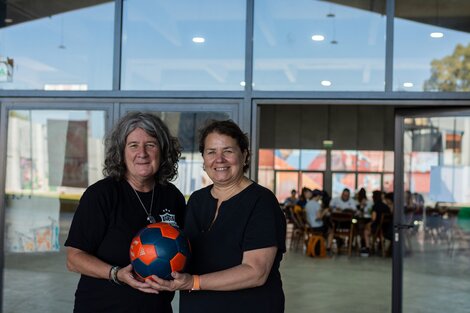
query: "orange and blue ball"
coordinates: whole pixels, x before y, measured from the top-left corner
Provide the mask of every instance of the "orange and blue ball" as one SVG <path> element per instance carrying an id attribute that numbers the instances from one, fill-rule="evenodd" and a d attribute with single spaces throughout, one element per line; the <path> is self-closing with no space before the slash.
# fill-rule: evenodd
<path id="1" fill-rule="evenodd" d="M 171 272 L 184 272 L 188 264 L 191 252 L 189 242 L 182 232 L 178 228 L 174 227 L 167 223 L 160 222 L 151 224 L 140 230 L 136 236 L 132 240 L 130 248 L 130 258 L 134 271 L 140 278 L 145 279 L 152 275 L 155 275 L 166 280 L 172 279 Z"/>

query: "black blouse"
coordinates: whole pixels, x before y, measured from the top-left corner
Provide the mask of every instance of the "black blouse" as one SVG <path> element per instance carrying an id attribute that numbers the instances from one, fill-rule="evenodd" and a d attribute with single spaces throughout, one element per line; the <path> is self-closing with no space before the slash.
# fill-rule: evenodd
<path id="1" fill-rule="evenodd" d="M 244 251 L 276 246 L 278 249 L 269 277 L 263 286 L 233 291 L 197 291 L 189 293 L 184 291 L 180 293 L 180 313 L 241 312 L 254 312 L 258 313 L 269 312 L 284 312 L 284 296 L 279 269 L 282 256 L 285 251 L 286 222 L 277 200 L 271 191 L 253 182 L 241 192 L 220 205 L 217 218 L 212 225 L 217 206 L 217 200 L 211 194 L 212 185 L 193 193 L 188 202 L 188 208 L 184 230 L 190 241 L 192 249 L 192 255 L 189 272 L 193 274 L 203 274 L 227 269 L 241 264 Z"/>

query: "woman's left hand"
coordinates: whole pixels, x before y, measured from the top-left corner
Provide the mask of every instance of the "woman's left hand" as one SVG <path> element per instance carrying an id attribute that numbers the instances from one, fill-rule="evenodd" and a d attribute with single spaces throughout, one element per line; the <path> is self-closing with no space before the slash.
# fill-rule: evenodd
<path id="1" fill-rule="evenodd" d="M 148 278 L 144 281 L 153 288 L 158 291 L 165 291 L 186 290 L 190 290 L 193 286 L 193 276 L 189 274 L 183 273 L 174 272 L 171 274 L 174 280 L 165 280 L 154 275 L 151 276 L 151 278 Z"/>

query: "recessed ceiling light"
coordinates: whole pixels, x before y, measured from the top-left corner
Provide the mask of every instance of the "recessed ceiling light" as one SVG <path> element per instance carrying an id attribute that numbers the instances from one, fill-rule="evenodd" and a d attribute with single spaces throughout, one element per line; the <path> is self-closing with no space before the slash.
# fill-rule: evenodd
<path id="1" fill-rule="evenodd" d="M 194 43 L 203 43 L 205 42 L 205 38 L 203 37 L 193 37 L 192 40 Z"/>
<path id="2" fill-rule="evenodd" d="M 240 84 L 240 85 L 244 87 L 246 85 L 245 81 L 241 81 Z"/>
<path id="3" fill-rule="evenodd" d="M 311 39 L 314 41 L 321 41 L 325 40 L 325 37 L 322 35 L 312 35 Z"/>
<path id="4" fill-rule="evenodd" d="M 323 80 L 322 82 L 321 80 L 321 85 L 327 87 L 328 87 L 332 85 L 332 82 L 327 80 Z"/>
<path id="5" fill-rule="evenodd" d="M 403 86 L 406 88 L 410 88 L 414 86 L 415 85 L 411 82 L 407 82 L 403 83 Z"/>
<path id="6" fill-rule="evenodd" d="M 4 21 L 5 23 L 9 24 L 13 22 L 13 19 L 9 18 L 5 18 Z"/>
<path id="7" fill-rule="evenodd" d="M 444 34 L 441 32 L 432 32 L 431 34 L 430 32 L 430 37 L 435 38 L 440 38 L 444 37 Z"/>

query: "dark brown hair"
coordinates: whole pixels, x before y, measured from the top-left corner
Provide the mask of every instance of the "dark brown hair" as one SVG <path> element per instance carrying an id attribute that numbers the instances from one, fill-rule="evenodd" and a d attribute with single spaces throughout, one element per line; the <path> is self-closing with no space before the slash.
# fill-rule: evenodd
<path id="1" fill-rule="evenodd" d="M 241 151 L 247 153 L 246 159 L 244 161 L 243 169 L 245 173 L 249 169 L 250 161 L 249 140 L 247 134 L 243 132 L 240 128 L 234 121 L 230 120 L 211 120 L 200 130 L 199 141 L 199 150 L 202 155 L 204 153 L 205 145 L 205 140 L 210 133 L 216 133 L 228 136 L 236 140 L 237 144 Z"/>

